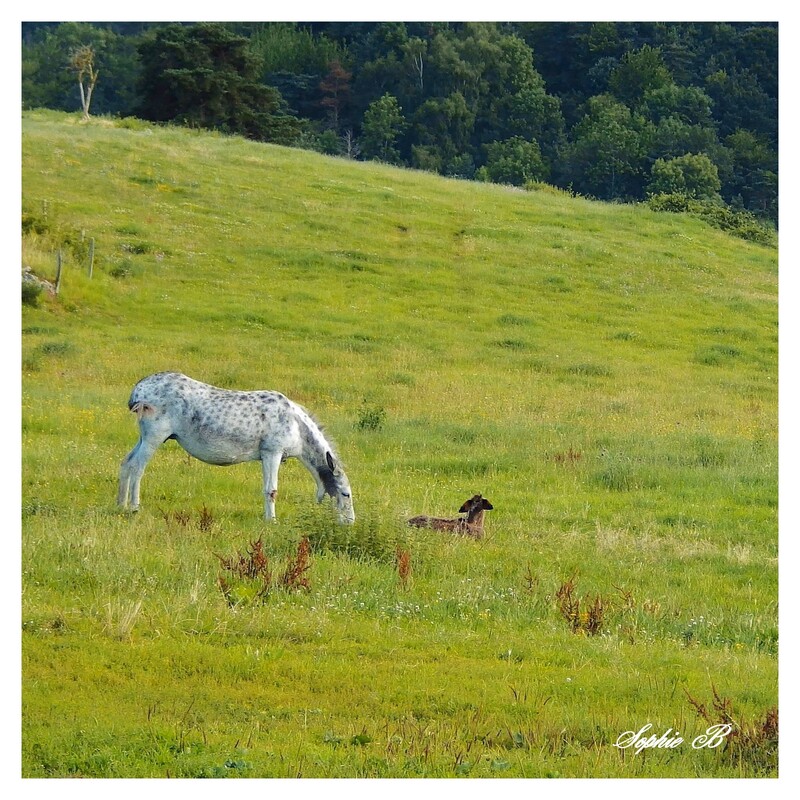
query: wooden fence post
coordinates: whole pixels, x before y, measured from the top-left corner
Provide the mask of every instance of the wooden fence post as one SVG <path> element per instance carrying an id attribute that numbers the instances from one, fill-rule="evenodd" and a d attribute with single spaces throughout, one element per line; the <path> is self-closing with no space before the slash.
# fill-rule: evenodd
<path id="1" fill-rule="evenodd" d="M 59 249 L 57 252 L 57 267 L 55 287 L 55 292 L 58 296 L 60 289 L 62 273 L 62 251 Z"/>
<path id="2" fill-rule="evenodd" d="M 88 274 L 90 280 L 93 274 L 93 267 L 95 247 L 95 240 L 92 236 L 89 243 L 89 259 Z"/>

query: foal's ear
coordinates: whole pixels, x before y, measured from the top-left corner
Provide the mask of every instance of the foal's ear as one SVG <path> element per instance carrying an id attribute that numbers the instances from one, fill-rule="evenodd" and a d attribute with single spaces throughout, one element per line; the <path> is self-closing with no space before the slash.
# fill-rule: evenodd
<path id="1" fill-rule="evenodd" d="M 332 456 L 330 452 L 326 452 L 326 461 L 329 468 L 332 472 L 335 471 L 335 463 Z"/>

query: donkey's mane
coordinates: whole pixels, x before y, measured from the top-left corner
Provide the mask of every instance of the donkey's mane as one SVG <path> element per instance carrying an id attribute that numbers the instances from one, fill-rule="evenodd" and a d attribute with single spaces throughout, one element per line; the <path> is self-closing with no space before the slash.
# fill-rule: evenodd
<path id="1" fill-rule="evenodd" d="M 310 422 L 312 426 L 304 425 L 304 427 L 308 432 L 310 438 L 314 439 L 316 444 L 324 444 L 326 451 L 338 462 L 339 458 L 336 446 L 334 442 L 327 434 L 323 425 L 306 409 L 298 404 L 294 404 Z M 316 433 L 318 433 L 321 440 L 320 442 L 316 442 Z M 301 415 L 300 422 L 305 424 L 305 421 Z"/>

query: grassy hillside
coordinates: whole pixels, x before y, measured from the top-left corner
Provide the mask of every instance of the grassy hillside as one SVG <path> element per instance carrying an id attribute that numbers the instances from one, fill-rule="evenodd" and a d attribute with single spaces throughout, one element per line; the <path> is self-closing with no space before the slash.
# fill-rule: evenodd
<path id="1" fill-rule="evenodd" d="M 58 246 L 65 257 L 60 296 L 23 306 L 23 773 L 28 776 L 237 776 L 706 777 L 776 775 L 776 754 L 770 712 L 777 704 L 777 251 L 729 237 L 693 219 L 577 199 L 556 191 L 521 192 L 200 133 L 37 112 L 23 115 L 23 265 L 52 280 Z M 118 464 L 137 439 L 127 395 L 139 377 L 170 368 L 222 387 L 278 389 L 310 409 L 337 443 L 353 487 L 357 522 L 345 530 L 313 502 L 313 481 L 296 461 L 281 468 L 277 525 L 263 522 L 258 464 L 219 469 L 192 460 L 172 441 L 155 454 L 142 483 L 142 510 L 132 518 L 114 508 Z M 493 501 L 481 542 L 406 527 L 403 519 L 417 512 L 451 516 L 476 491 Z M 640 754 L 613 746 L 621 733 L 651 724 L 657 736 L 672 727 L 687 743 Z M 261 537 L 273 577 L 270 590 L 227 569 Z M 306 536 L 312 545 L 307 589 L 281 587 L 278 579 Z M 693 749 L 690 742 L 713 722 L 730 718 L 738 723 L 723 749 Z M 94 275 L 87 277 L 88 239 L 95 241 Z M 411 570 L 397 568 L 398 549 Z"/>

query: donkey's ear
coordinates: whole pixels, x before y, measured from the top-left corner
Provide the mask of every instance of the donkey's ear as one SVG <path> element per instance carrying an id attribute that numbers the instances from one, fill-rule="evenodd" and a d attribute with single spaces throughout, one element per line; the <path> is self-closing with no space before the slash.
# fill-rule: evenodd
<path id="1" fill-rule="evenodd" d="M 329 468 L 332 472 L 335 471 L 335 463 L 332 456 L 330 452 L 326 452 L 326 461 Z"/>

